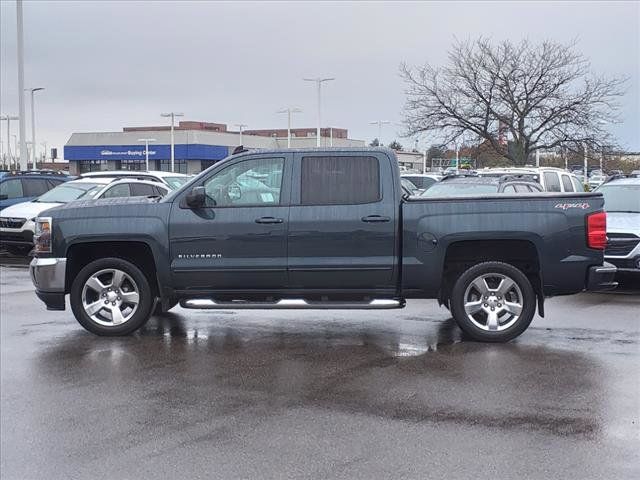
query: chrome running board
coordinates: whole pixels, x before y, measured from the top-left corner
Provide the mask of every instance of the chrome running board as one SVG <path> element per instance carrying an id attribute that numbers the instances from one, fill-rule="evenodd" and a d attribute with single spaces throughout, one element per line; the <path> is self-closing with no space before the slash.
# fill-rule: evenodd
<path id="1" fill-rule="evenodd" d="M 188 299 L 180 301 L 181 307 L 189 309 L 384 309 L 403 308 L 405 305 L 405 301 L 396 299 L 376 299 L 368 301 L 343 302 L 335 301 L 310 301 L 302 299 L 283 299 L 272 302 L 253 302 L 240 300 L 230 301 L 218 301 L 210 299 Z"/>

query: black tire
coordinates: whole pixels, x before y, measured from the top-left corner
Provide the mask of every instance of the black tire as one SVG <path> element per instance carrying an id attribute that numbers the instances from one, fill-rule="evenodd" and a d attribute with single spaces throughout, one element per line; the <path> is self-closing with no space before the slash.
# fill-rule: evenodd
<path id="1" fill-rule="evenodd" d="M 450 302 L 453 317 L 461 329 L 474 340 L 485 342 L 506 342 L 515 338 L 524 332 L 532 321 L 536 307 L 536 295 L 528 278 L 518 269 L 510 264 L 494 261 L 490 261 L 475 265 L 466 270 L 456 281 L 452 290 Z M 484 329 L 474 323 L 468 316 L 465 307 L 467 289 L 470 288 L 473 293 L 477 291 L 470 286 L 474 281 L 484 275 L 490 276 L 494 275 L 503 276 L 513 281 L 517 285 L 519 292 L 514 288 L 508 296 L 521 294 L 521 311 L 516 320 L 508 327 L 509 322 L 505 320 L 503 330 L 490 330 Z M 487 318 L 485 327 L 489 329 L 489 309 L 493 304 L 497 308 L 507 303 L 482 303 L 481 310 L 474 315 L 481 318 L 484 314 Z M 501 313 L 505 319 L 514 318 L 509 312 Z M 501 297 L 490 297 L 489 302 L 499 302 Z M 487 308 L 485 314 L 483 308 Z"/>
<path id="2" fill-rule="evenodd" d="M 154 303 L 154 296 L 149 281 L 139 268 L 128 261 L 118 258 L 105 258 L 91 262 L 82 269 L 75 278 L 71 287 L 70 302 L 73 313 L 78 322 L 87 330 L 95 334 L 103 336 L 117 336 L 128 335 L 143 326 L 149 319 Z M 117 269 L 127 274 L 137 284 L 139 299 L 136 310 L 125 322 L 118 325 L 103 325 L 93 320 L 85 311 L 82 301 L 83 290 L 86 282 L 96 273 L 110 269 Z"/>

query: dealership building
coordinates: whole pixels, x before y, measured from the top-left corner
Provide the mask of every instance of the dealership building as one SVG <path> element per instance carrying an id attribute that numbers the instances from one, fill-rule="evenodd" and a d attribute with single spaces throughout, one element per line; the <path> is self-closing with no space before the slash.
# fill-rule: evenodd
<path id="1" fill-rule="evenodd" d="M 69 173 L 76 174 L 99 170 L 142 170 L 146 168 L 145 139 L 150 139 L 148 151 L 149 170 L 171 171 L 171 135 L 169 126 L 153 126 L 151 127 L 125 127 L 122 132 L 105 132 L 73 133 L 64 148 L 64 159 L 69 162 Z M 227 156 L 242 143 L 245 148 L 255 148 L 274 149 L 287 147 L 287 129 L 246 130 L 242 132 L 228 130 L 226 124 L 189 121 L 181 121 L 174 131 L 174 171 L 191 174 L 200 172 Z M 365 141 L 349 139 L 347 130 L 339 128 L 322 128 L 321 133 L 321 147 L 361 147 L 365 145 Z M 297 128 L 291 130 L 291 148 L 316 147 L 316 128 Z"/>

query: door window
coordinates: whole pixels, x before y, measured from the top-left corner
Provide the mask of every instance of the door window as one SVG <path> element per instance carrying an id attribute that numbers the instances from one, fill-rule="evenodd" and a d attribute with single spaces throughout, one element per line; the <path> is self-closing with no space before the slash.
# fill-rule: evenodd
<path id="1" fill-rule="evenodd" d="M 381 199 L 379 162 L 375 157 L 363 156 L 329 156 L 317 157 L 302 157 L 301 180 L 301 205 L 336 205 L 362 204 L 376 202 Z"/>
<path id="2" fill-rule="evenodd" d="M 571 181 L 570 177 L 567 175 L 562 175 L 562 180 L 563 188 L 565 192 L 573 192 L 574 190 Z"/>
<path id="3" fill-rule="evenodd" d="M 23 181 L 23 185 L 25 196 L 30 197 L 39 196 L 43 194 L 49 190 L 46 179 L 29 178 L 25 178 Z"/>
<path id="4" fill-rule="evenodd" d="M 581 183 L 579 179 L 576 177 L 571 177 L 573 183 L 575 187 L 575 191 L 578 192 L 584 192 L 584 187 Z"/>
<path id="5" fill-rule="evenodd" d="M 557 172 L 544 171 L 545 190 L 548 192 L 560 192 L 561 190 L 560 183 Z"/>
<path id="6" fill-rule="evenodd" d="M 23 188 L 22 183 L 20 179 L 11 179 L 4 182 L 0 183 L 0 199 L 11 199 L 24 197 Z"/>
<path id="7" fill-rule="evenodd" d="M 206 206 L 212 207 L 217 206 L 255 206 L 278 205 L 280 201 L 284 164 L 284 158 L 258 158 L 239 162 L 224 169 L 216 174 L 204 183 L 206 198 Z"/>
<path id="8" fill-rule="evenodd" d="M 132 196 L 153 196 L 157 195 L 153 185 L 138 183 L 133 183 L 129 185 L 131 186 Z"/>
<path id="9" fill-rule="evenodd" d="M 101 198 L 109 198 L 126 197 L 130 197 L 130 189 L 128 183 L 123 183 L 114 186 L 110 188 L 103 194 Z"/>

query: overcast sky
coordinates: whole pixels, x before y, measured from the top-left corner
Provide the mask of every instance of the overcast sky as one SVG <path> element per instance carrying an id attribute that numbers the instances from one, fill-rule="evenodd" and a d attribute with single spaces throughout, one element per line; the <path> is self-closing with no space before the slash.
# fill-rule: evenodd
<path id="1" fill-rule="evenodd" d="M 399 136 L 404 93 L 398 70 L 400 62 L 442 64 L 453 39 L 487 35 L 495 39 L 551 39 L 564 42 L 577 38 L 579 50 L 591 59 L 594 70 L 609 75 L 630 77 L 628 94 L 624 100 L 623 123 L 612 130 L 629 150 L 640 151 L 640 2 L 630 2 L 376 2 L 155 2 L 83 1 L 85 2 L 24 1 L 25 85 L 47 87 L 36 95 L 38 143 L 46 140 L 50 146 L 62 147 L 73 131 L 120 131 L 123 126 L 165 124 L 159 113 L 170 110 L 185 112 L 185 119 L 228 123 L 246 123 L 251 128 L 286 127 L 286 116 L 274 113 L 289 104 L 305 110 L 294 117 L 294 126 L 316 126 L 316 96 L 314 87 L 300 79 L 312 76 L 332 76 L 337 78 L 323 89 L 323 125 L 348 128 L 352 138 L 371 140 L 378 130 L 368 122 L 379 119 L 394 122 L 383 130 L 383 143 Z M 15 1 L 0 1 L 1 27 L 1 113 L 18 113 L 16 56 Z M 6 124 L 2 123 L 1 139 L 6 142 Z"/>

